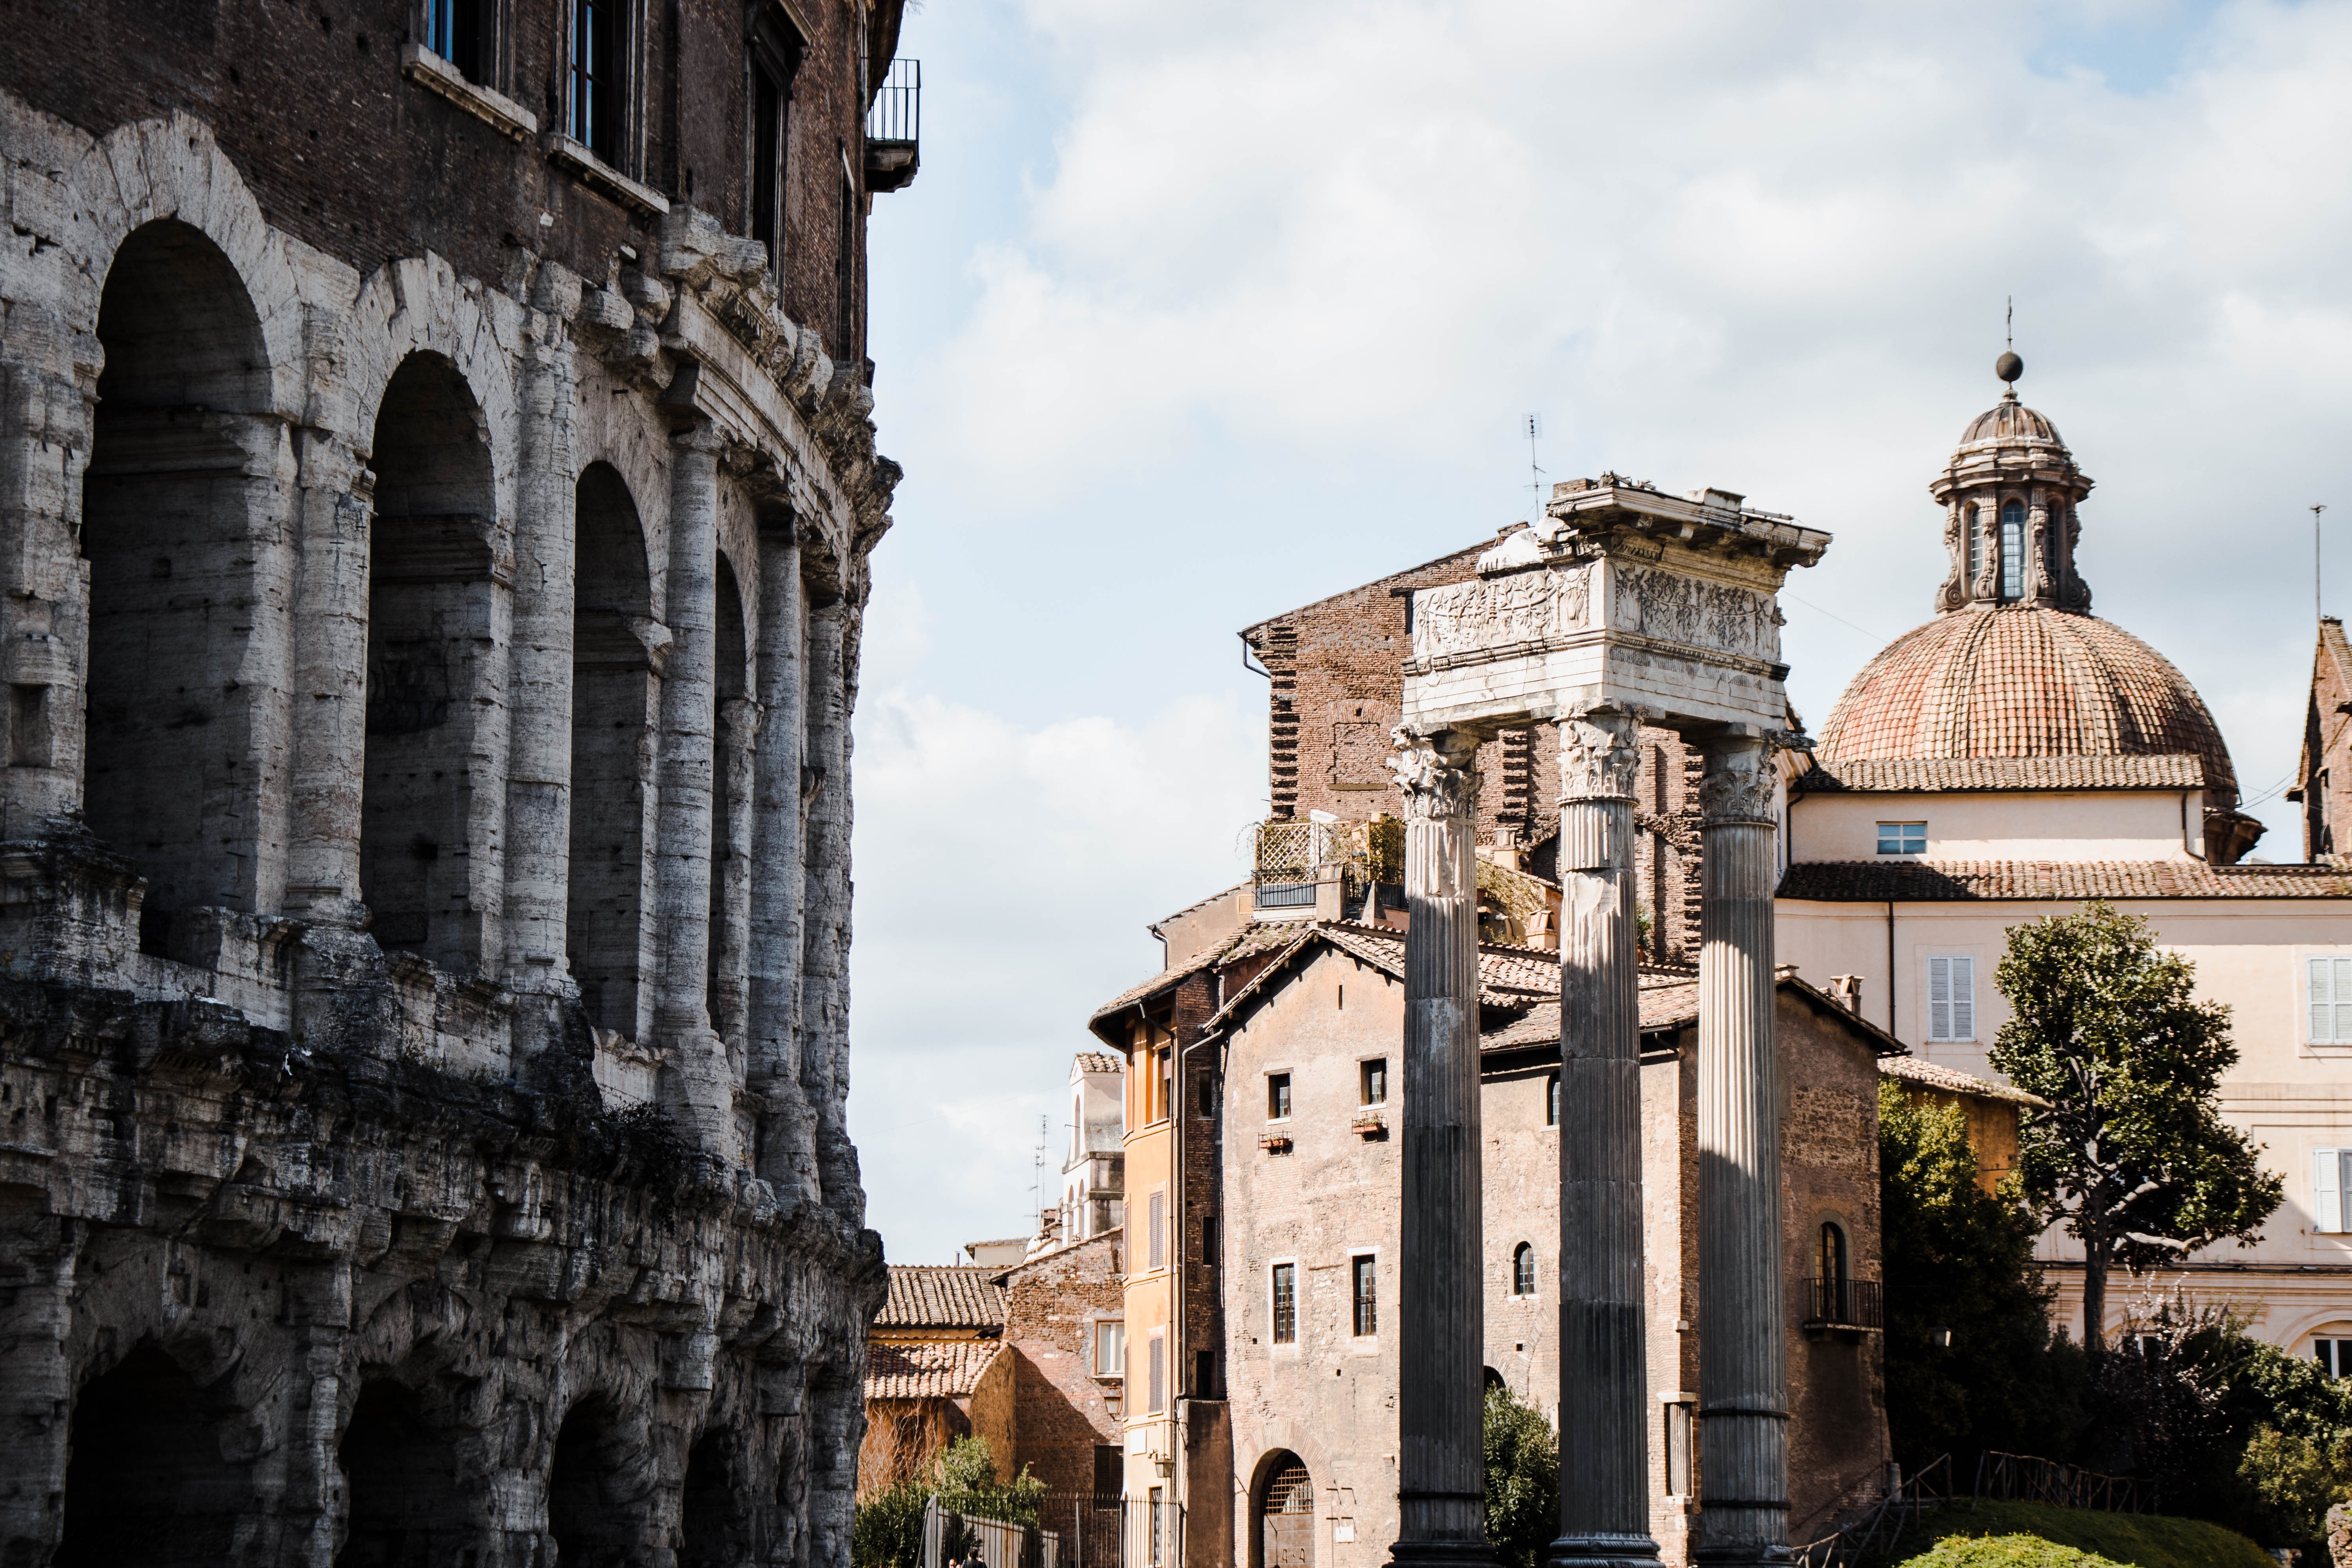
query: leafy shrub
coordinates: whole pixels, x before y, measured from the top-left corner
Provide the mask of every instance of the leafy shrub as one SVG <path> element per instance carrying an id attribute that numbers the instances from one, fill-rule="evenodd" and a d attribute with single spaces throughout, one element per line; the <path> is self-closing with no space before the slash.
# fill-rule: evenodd
<path id="1" fill-rule="evenodd" d="M 913 1568 L 921 1557 L 923 1513 L 931 1490 L 918 1480 L 901 1480 L 854 1510 L 851 1542 L 853 1568 Z"/>
<path id="2" fill-rule="evenodd" d="M 1504 1568 L 1538 1568 L 1559 1531 L 1559 1438 L 1549 1420 L 1506 1388 L 1492 1385 L 1486 1390 L 1482 1433 L 1487 1537 Z"/>
<path id="3" fill-rule="evenodd" d="M 2127 1568 L 2108 1558 L 2021 1533 L 1995 1537 L 1947 1539 L 1928 1552 L 1908 1559 L 1902 1568 Z"/>

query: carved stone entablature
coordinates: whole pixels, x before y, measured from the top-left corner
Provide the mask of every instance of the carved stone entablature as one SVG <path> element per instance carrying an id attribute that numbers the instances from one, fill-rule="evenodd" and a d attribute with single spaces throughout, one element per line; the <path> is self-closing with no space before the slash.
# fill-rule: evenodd
<path id="1" fill-rule="evenodd" d="M 1413 595 L 1404 710 L 1406 724 L 1424 731 L 1462 726 L 1483 734 L 1526 722 L 1563 720 L 1598 710 L 1657 712 L 1669 727 L 1781 726 L 1787 719 L 1776 591 L 1790 566 L 1817 560 L 1829 537 L 1783 517 L 1748 510 L 1732 492 L 1706 489 L 1686 499 L 1633 485 L 1579 481 L 1556 488 L 1549 517 L 1486 552 L 1475 580 L 1422 590 Z"/>

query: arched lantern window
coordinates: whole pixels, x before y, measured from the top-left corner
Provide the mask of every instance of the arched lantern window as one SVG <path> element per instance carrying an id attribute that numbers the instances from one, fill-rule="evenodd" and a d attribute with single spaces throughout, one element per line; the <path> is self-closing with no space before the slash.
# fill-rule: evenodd
<path id="1" fill-rule="evenodd" d="M 1970 503 L 1965 509 L 1963 516 L 1964 567 L 1963 586 L 1970 595 L 1982 565 L 1982 544 L 1979 508 Z"/>
<path id="2" fill-rule="evenodd" d="M 2022 501 L 2012 500 L 2003 503 L 2000 514 L 2000 597 L 2005 601 L 2013 601 L 2023 597 L 2023 554 L 2025 510 Z"/>

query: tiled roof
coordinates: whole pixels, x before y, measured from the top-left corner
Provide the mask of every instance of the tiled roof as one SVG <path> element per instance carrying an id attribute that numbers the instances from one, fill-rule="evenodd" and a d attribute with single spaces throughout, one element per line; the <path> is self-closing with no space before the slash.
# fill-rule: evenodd
<path id="1" fill-rule="evenodd" d="M 1644 1035 L 1682 1028 L 1698 1021 L 1700 984 L 1696 977 L 1664 972 L 1644 972 L 1638 994 L 1641 1030 Z M 1483 1050 L 1549 1044 L 1559 1040 L 1561 1008 L 1557 1001 L 1538 1004 L 1522 1016 L 1481 1034 Z M 1778 983 L 1782 989 L 1794 992 L 1824 1012 L 1832 1013 L 1874 1040 L 1874 1047 L 1883 1054 L 1902 1051 L 1900 1043 L 1873 1024 L 1860 1018 L 1795 975 L 1792 970 L 1784 970 Z"/>
<path id="2" fill-rule="evenodd" d="M 1528 996 L 1556 996 L 1560 986 L 1558 955 L 1549 951 L 1492 943 L 1479 944 L 1480 999 L 1492 1005 Z M 1315 928 L 1335 945 L 1400 980 L 1403 978 L 1404 931 L 1390 926 L 1372 927 L 1346 922 L 1318 923 Z"/>
<path id="3" fill-rule="evenodd" d="M 1075 1058 L 1075 1071 L 1081 1074 L 1115 1073 L 1122 1071 L 1123 1064 L 1121 1057 L 1107 1052 L 1078 1052 Z"/>
<path id="4" fill-rule="evenodd" d="M 1249 879 L 1241 882 L 1198 900 L 1194 903 L 1151 922 L 1147 928 L 1156 933 L 1160 926 L 1197 911 L 1221 900 L 1230 898 L 1253 885 Z"/>
<path id="5" fill-rule="evenodd" d="M 945 1340 L 910 1343 L 868 1342 L 865 1396 L 866 1400 L 969 1397 L 994 1358 L 1004 1352 L 1001 1342 L 994 1340 Z"/>
<path id="6" fill-rule="evenodd" d="M 1233 959 L 1288 943 L 1300 928 L 1295 924 L 1253 924 L 1224 941 L 1212 945 L 1124 992 L 1097 1009 L 1089 1018 L 1089 1027 L 1097 1027 L 1122 1010 L 1150 999 L 1188 977 Z"/>
<path id="7" fill-rule="evenodd" d="M 2334 866 L 2244 865 L 2218 868 L 2200 860 L 2137 861 L 1801 862 L 1790 867 L 1778 888 L 1779 898 L 1828 901 L 2064 900 L 2093 899 L 2198 898 L 2216 899 L 2352 898 L 2352 871 Z"/>
<path id="8" fill-rule="evenodd" d="M 2196 754 L 2152 756 L 2082 756 L 1850 759 L 1824 763 L 1819 761 L 1797 779 L 1798 787 L 1811 794 L 1841 791 L 1907 793 L 2066 789 L 2199 789 L 2204 784 L 2204 763 Z"/>
<path id="9" fill-rule="evenodd" d="M 877 1328 L 1002 1328 L 1005 1317 L 1001 1293 L 990 1280 L 992 1271 L 977 1267 L 894 1265 L 888 1268 L 889 1283 L 885 1305 L 873 1321 Z"/>
<path id="10" fill-rule="evenodd" d="M 2032 1107 L 2046 1108 L 2049 1102 L 2026 1091 L 1983 1079 L 1912 1056 L 1892 1056 L 1880 1058 L 1879 1067 L 1883 1074 L 1932 1089 L 2011 1102 Z"/>
<path id="11" fill-rule="evenodd" d="M 2210 714 L 2190 684 L 2158 651 L 2111 624 L 2084 614 L 2013 605 L 1946 613 L 1890 643 L 1849 684 L 1822 731 L 1814 756 L 1822 769 L 1836 774 L 1847 762 L 1917 759 L 2197 755 L 2203 761 L 2205 784 L 2218 807 L 2235 804 L 2236 785 L 2229 753 Z"/>

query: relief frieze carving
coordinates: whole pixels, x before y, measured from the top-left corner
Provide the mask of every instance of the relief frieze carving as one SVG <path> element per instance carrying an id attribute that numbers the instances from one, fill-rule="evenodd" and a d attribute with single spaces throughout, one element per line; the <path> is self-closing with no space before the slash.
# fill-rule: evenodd
<path id="1" fill-rule="evenodd" d="M 1423 589 L 1414 595 L 1413 657 L 1422 660 L 1478 653 L 1585 629 L 1589 623 L 1591 565 L 1564 571 L 1549 569 Z"/>
<path id="2" fill-rule="evenodd" d="M 1780 660 L 1779 627 L 1785 622 L 1772 595 L 1732 585 L 1711 584 L 1664 570 L 1620 566 L 1617 572 L 1613 625 L 1668 642 L 1775 662 Z"/>

